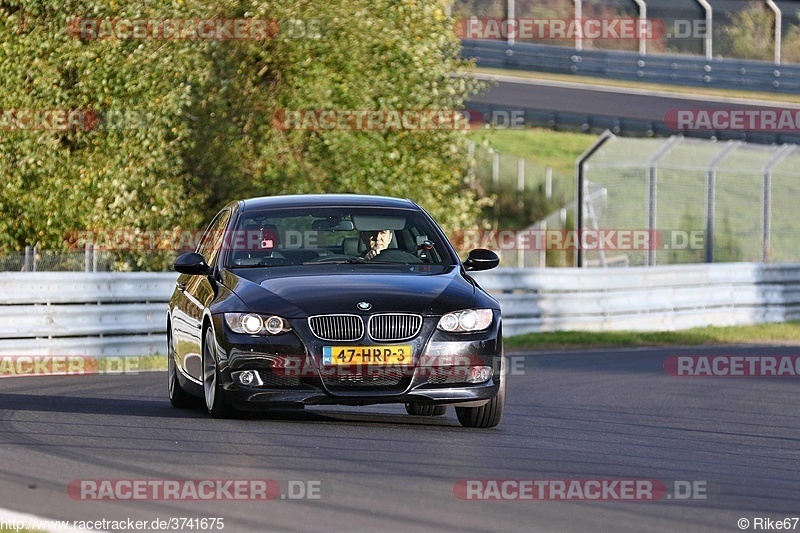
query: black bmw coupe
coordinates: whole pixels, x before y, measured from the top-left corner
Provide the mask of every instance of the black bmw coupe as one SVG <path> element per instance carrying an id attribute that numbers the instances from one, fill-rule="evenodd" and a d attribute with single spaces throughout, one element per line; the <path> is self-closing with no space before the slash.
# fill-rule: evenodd
<path id="1" fill-rule="evenodd" d="M 230 203 L 217 214 L 200 240 L 197 251 L 180 255 L 173 266 L 180 275 L 168 307 L 167 326 L 170 401 L 174 407 L 190 407 L 203 399 L 210 415 L 224 418 L 245 410 L 327 404 L 361 405 L 400 402 L 412 416 L 444 415 L 448 406 L 453 405 L 462 426 L 488 428 L 501 422 L 505 399 L 501 315 L 499 303 L 484 291 L 467 272 L 494 268 L 499 260 L 494 252 L 477 248 L 462 263 L 440 228 L 424 210 L 410 200 L 364 195 L 299 195 L 250 199 Z"/>

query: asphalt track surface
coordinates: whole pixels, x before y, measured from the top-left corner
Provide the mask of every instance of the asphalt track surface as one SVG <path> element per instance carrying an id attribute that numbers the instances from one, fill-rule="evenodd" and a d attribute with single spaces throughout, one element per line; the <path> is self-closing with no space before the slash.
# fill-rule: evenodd
<path id="1" fill-rule="evenodd" d="M 776 95 L 774 102 L 745 101 L 741 99 L 729 99 L 716 97 L 637 90 L 579 83 L 523 79 L 505 76 L 491 76 L 480 74 L 477 78 L 485 80 L 494 78 L 498 81 L 487 92 L 471 97 L 470 102 L 476 104 L 486 104 L 507 110 L 535 109 L 559 113 L 591 115 L 657 122 L 664 121 L 668 112 L 679 110 L 758 110 L 766 107 L 796 109 L 798 105 L 778 103 L 780 96 Z"/>
<path id="2" fill-rule="evenodd" d="M 300 411 L 280 411 L 240 420 L 212 420 L 201 410 L 173 410 L 166 398 L 166 372 L 111 376 L 25 377 L 0 379 L 0 507 L 63 520 L 107 520 L 224 517 L 225 531 L 735 531 L 740 518 L 769 518 L 800 517 L 800 378 L 672 377 L 663 365 L 672 355 L 799 355 L 800 346 L 649 349 L 528 354 L 513 357 L 505 419 L 491 431 L 461 428 L 451 408 L 443 418 L 409 417 L 401 406 L 315 407 Z M 269 479 L 277 481 L 286 496 L 289 480 L 319 482 L 319 499 L 254 501 L 75 500 L 66 490 L 71 481 L 83 479 L 193 480 L 212 479 Z M 706 498 L 681 500 L 667 496 L 657 501 L 479 501 L 458 499 L 453 490 L 458 480 L 660 480 L 672 492 L 676 481 L 699 482 Z"/>

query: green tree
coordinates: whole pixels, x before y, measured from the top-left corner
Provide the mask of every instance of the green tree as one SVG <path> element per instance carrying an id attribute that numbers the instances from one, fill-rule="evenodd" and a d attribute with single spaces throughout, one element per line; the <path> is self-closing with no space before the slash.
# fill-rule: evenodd
<path id="1" fill-rule="evenodd" d="M 743 59 L 768 60 L 773 58 L 774 50 L 774 23 L 773 14 L 765 4 L 752 2 L 744 10 L 729 16 L 728 24 L 722 27 L 719 36 L 720 44 L 718 50 L 723 56 Z"/>
<path id="2" fill-rule="evenodd" d="M 468 165 L 464 131 L 285 131 L 275 127 L 274 118 L 282 110 L 462 109 L 466 97 L 480 87 L 469 75 L 469 65 L 459 58 L 459 42 L 444 14 L 444 2 L 337 0 L 327 2 L 297 1 L 176 0 L 168 3 L 151 0 L 133 4 L 92 0 L 7 0 L 0 3 L 0 110 L 93 110 L 100 124 L 62 130 L 15 128 L 0 129 L 0 253 L 38 242 L 44 248 L 67 247 L 70 235 L 82 231 L 126 231 L 199 229 L 223 203 L 241 196 L 321 192 L 373 193 L 412 197 L 450 229 L 472 226 L 481 211 L 465 181 Z M 75 18 L 181 19 L 200 18 L 250 18 L 278 20 L 281 29 L 273 40 L 171 40 L 81 39 L 73 31 Z M 121 254 L 119 268 L 164 268 L 168 260 L 162 255 Z M 126 115 L 126 121 L 110 121 L 114 113 Z"/>
<path id="3" fill-rule="evenodd" d="M 752 1 L 746 8 L 737 13 L 730 15 L 727 24 L 720 25 L 720 29 L 715 32 L 718 38 L 719 45 L 715 47 L 717 52 L 726 57 L 769 61 L 774 59 L 775 30 L 775 23 L 774 14 L 764 2 Z M 784 12 L 782 42 L 782 61 L 800 63 L 800 17 L 799 12 Z"/>

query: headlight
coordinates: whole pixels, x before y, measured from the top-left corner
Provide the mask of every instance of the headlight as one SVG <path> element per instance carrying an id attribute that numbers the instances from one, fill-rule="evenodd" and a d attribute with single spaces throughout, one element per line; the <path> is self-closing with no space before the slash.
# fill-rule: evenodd
<path id="1" fill-rule="evenodd" d="M 278 316 L 262 315 L 251 313 L 224 313 L 226 324 L 236 333 L 253 335 L 258 334 L 265 335 L 269 334 L 274 335 L 285 333 L 291 330 L 289 323 L 284 319 Z"/>
<path id="2" fill-rule="evenodd" d="M 244 332 L 250 334 L 255 334 L 260 332 L 263 326 L 263 321 L 260 316 L 256 315 L 249 314 L 244 316 L 239 320 L 239 324 Z"/>
<path id="3" fill-rule="evenodd" d="M 442 316 L 437 327 L 441 330 L 449 332 L 472 332 L 485 330 L 491 325 L 493 318 L 493 313 L 491 309 L 471 309 L 448 313 Z"/>

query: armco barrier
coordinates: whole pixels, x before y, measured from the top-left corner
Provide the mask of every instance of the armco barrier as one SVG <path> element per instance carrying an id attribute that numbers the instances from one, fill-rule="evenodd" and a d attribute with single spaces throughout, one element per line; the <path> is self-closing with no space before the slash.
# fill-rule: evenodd
<path id="1" fill-rule="evenodd" d="M 547 128 L 559 131 L 570 131 L 599 134 L 606 130 L 620 136 L 641 137 L 668 137 L 676 135 L 676 131 L 669 128 L 663 120 L 647 120 L 623 118 L 596 113 L 590 114 L 581 113 L 559 112 L 536 108 L 534 102 L 529 106 L 477 103 L 472 101 L 469 105 L 471 111 L 476 111 L 484 114 L 484 120 L 488 122 L 494 114 L 523 111 L 522 120 L 526 126 Z M 680 134 L 686 137 L 705 139 L 715 139 L 719 141 L 738 140 L 761 144 L 800 144 L 800 134 L 793 132 L 755 132 L 710 130 L 708 131 L 685 131 Z"/>
<path id="2" fill-rule="evenodd" d="M 486 67 L 547 72 L 676 85 L 795 94 L 800 92 L 800 64 L 786 64 L 776 65 L 772 62 L 731 59 L 708 59 L 701 57 L 655 54 L 641 55 L 635 52 L 591 50 L 576 51 L 572 48 L 519 42 L 509 45 L 506 41 L 483 40 L 462 40 L 462 56 L 466 58 L 477 58 L 477 66 Z"/>
<path id="3" fill-rule="evenodd" d="M 730 263 L 726 264 L 594 269 L 521 269 L 501 268 L 473 275 L 479 283 L 499 300 L 503 311 L 505 336 L 529 332 L 573 329 L 588 330 L 669 330 L 708 325 L 739 325 L 800 319 L 800 264 Z M 177 276 L 171 273 L 0 273 L 0 355 L 70 355 L 115 356 L 165 354 L 166 308 Z"/>
<path id="4" fill-rule="evenodd" d="M 462 57 L 475 58 L 478 66 L 486 67 L 546 72 L 689 86 L 761 91 L 792 94 L 800 93 L 800 64 L 774 66 L 770 62 L 715 59 L 668 55 L 648 55 L 644 57 L 632 52 L 610 51 L 576 51 L 570 48 L 517 42 L 510 46 L 505 41 L 488 41 L 462 40 Z M 502 103 L 491 104 L 470 102 L 467 107 L 490 116 L 496 112 L 524 112 L 524 123 L 529 126 L 575 131 L 599 133 L 607 129 L 618 135 L 627 136 L 671 136 L 677 132 L 668 128 L 662 117 L 647 120 L 607 115 L 602 108 L 592 113 L 555 112 L 532 100 L 529 105 L 511 107 Z M 800 144 L 800 134 L 795 131 L 709 131 L 683 131 L 687 137 L 739 140 L 763 144 L 784 143 Z"/>
<path id="5" fill-rule="evenodd" d="M 69 355 L 118 356 L 163 354 L 167 351 L 165 338 L 167 303 L 174 287 L 177 273 L 87 273 L 77 272 L 27 273 L 0 273 L 0 355 Z"/>

